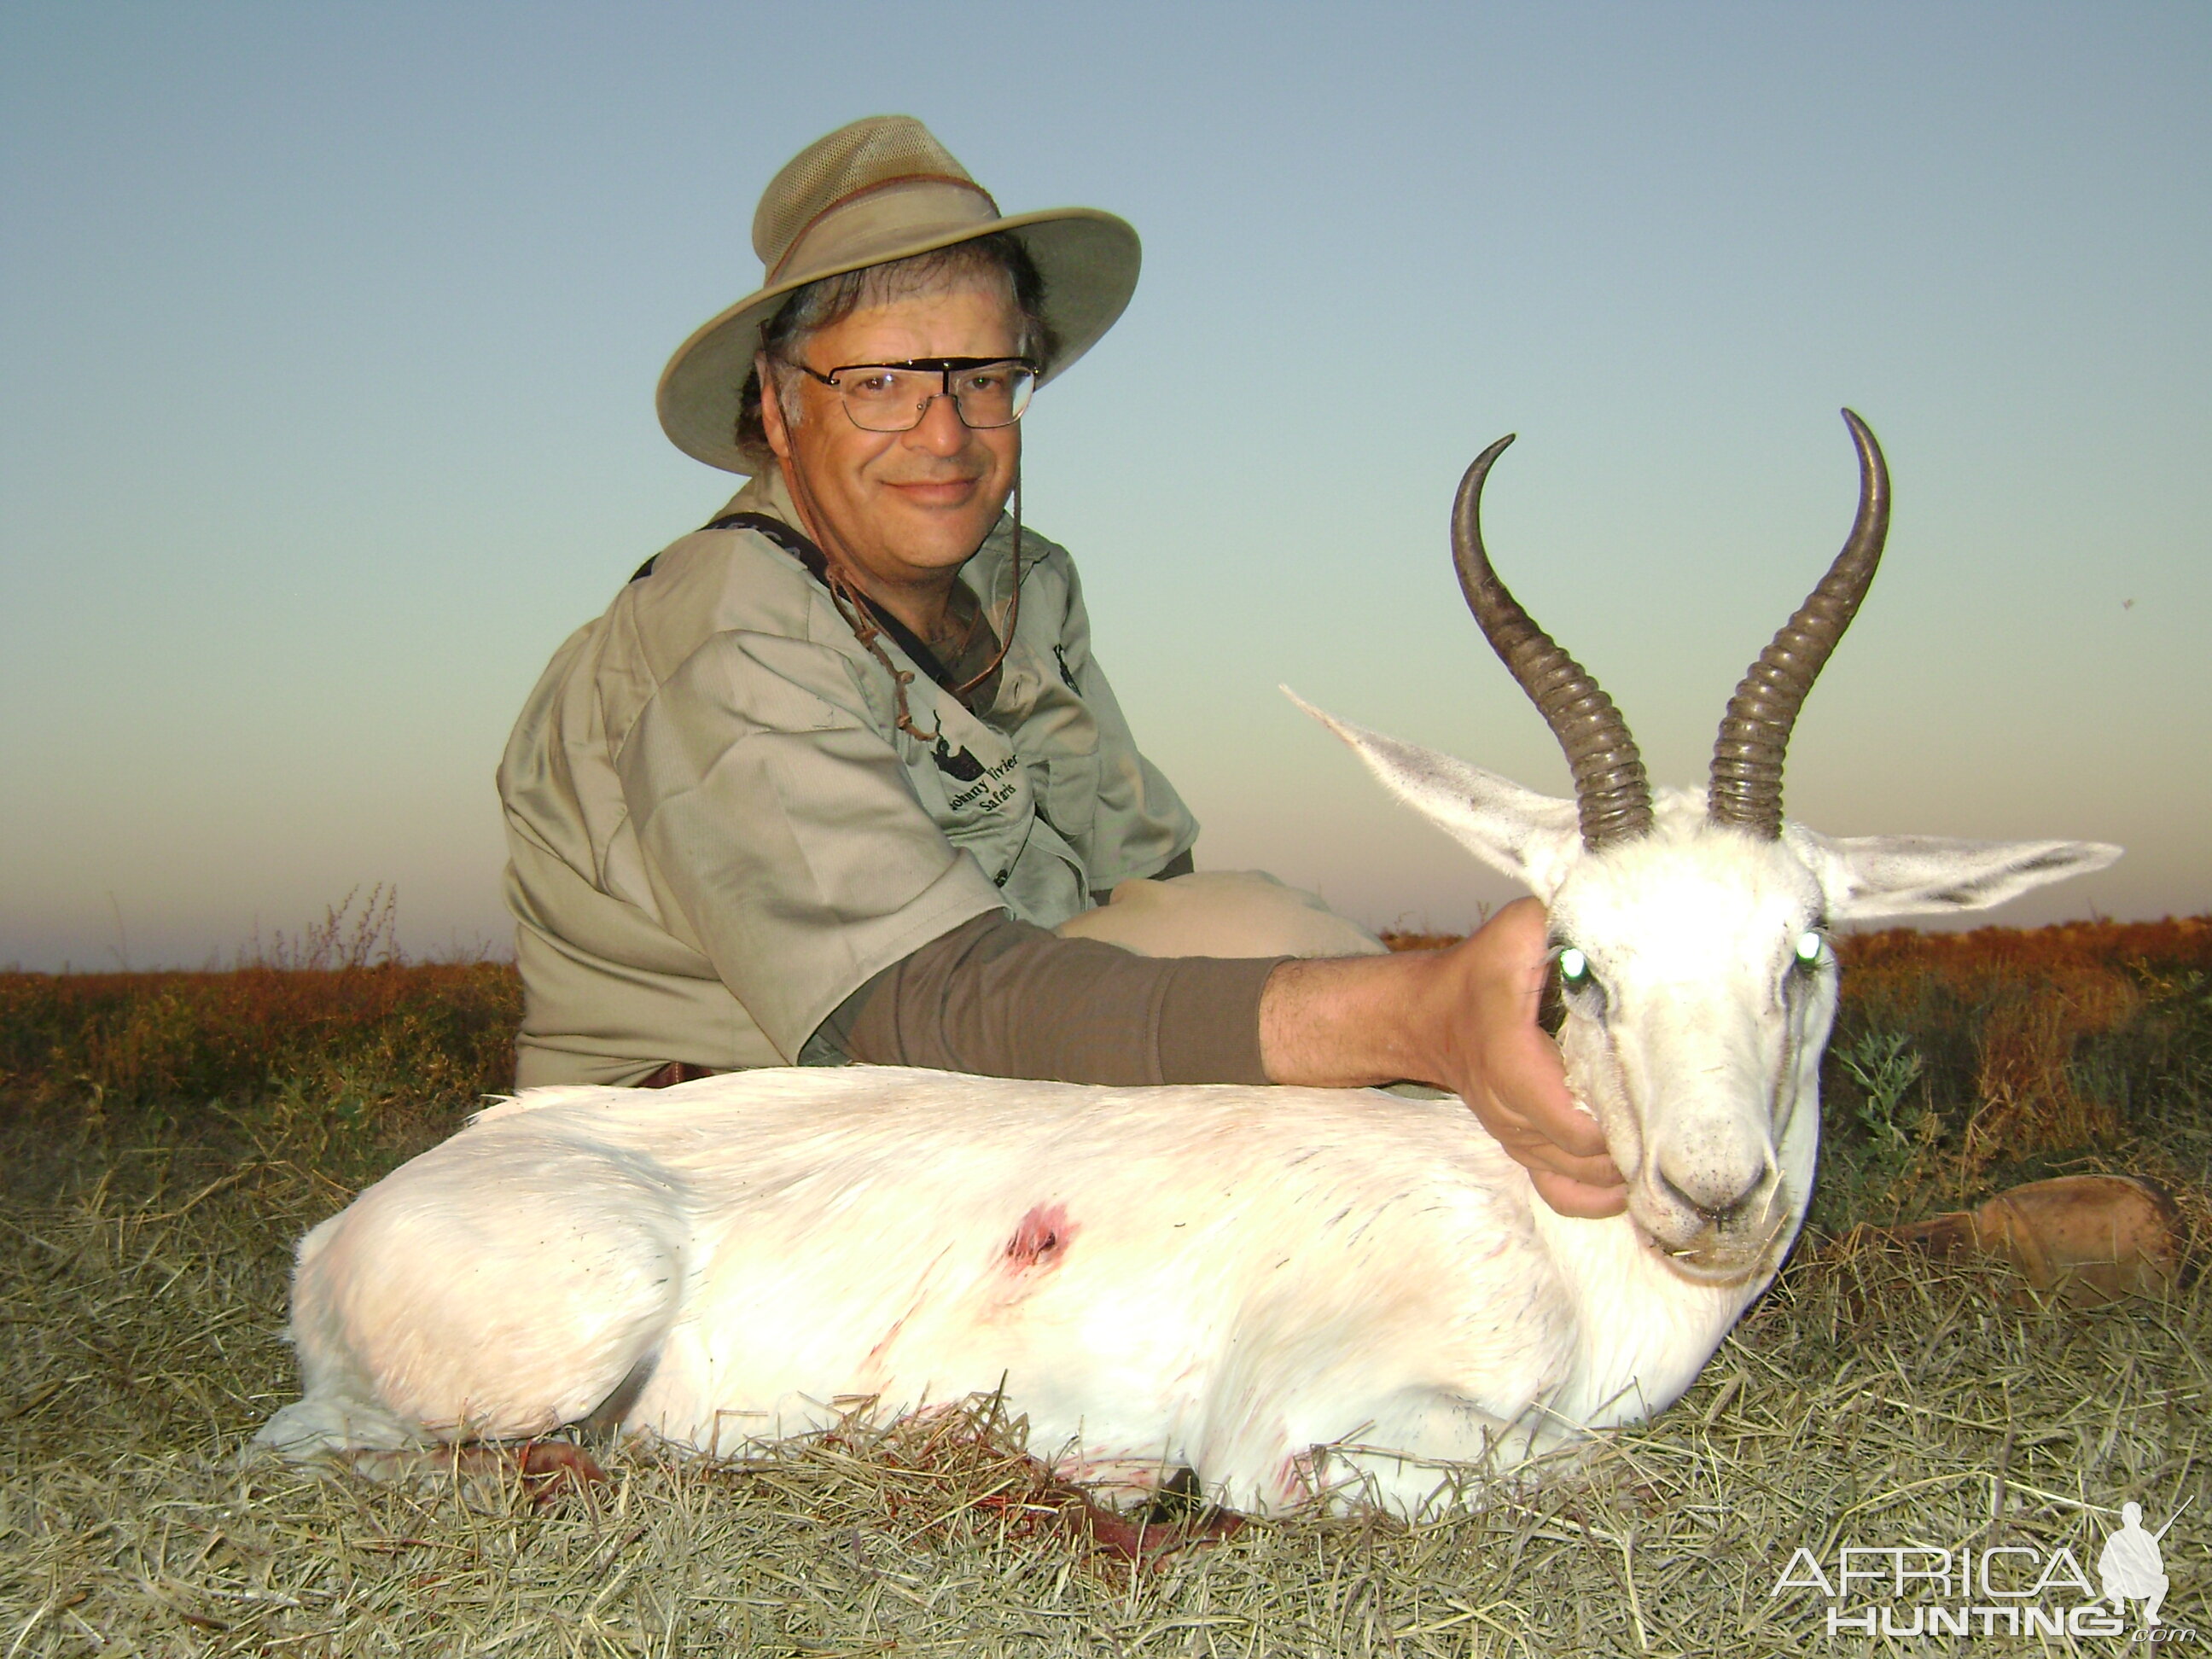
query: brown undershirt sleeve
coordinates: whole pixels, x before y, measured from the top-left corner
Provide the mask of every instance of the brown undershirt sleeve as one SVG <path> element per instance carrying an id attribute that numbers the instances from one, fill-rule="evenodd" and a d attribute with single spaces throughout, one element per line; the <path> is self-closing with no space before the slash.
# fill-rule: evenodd
<path id="1" fill-rule="evenodd" d="M 1281 958 L 1146 957 L 1094 940 L 1065 939 L 1032 925 L 995 914 L 973 919 L 879 973 L 840 1006 L 808 1045 L 809 1052 L 876 1064 L 906 1065 L 989 1075 L 1124 1085 L 1218 1082 L 1261 1085 L 1267 1082 L 1260 1053 L 1259 1007 L 1263 985 Z"/>

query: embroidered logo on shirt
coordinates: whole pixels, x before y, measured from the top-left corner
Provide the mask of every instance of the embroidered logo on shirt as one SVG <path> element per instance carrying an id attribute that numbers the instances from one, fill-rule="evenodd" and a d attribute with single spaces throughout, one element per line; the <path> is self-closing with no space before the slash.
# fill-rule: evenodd
<path id="1" fill-rule="evenodd" d="M 1011 757 L 989 769 L 977 768 L 976 781 L 965 788 L 948 795 L 948 805 L 956 811 L 972 810 L 982 813 L 994 813 L 1015 796 L 1018 784 L 1014 775 L 1020 764 L 1016 757 Z M 961 758 L 969 758 L 963 750 Z"/>

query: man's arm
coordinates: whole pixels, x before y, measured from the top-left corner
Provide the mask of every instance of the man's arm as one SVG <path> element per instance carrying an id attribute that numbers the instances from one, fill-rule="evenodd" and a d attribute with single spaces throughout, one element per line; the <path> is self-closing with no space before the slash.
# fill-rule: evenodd
<path id="1" fill-rule="evenodd" d="M 1044 929 L 996 914 L 973 919 L 878 973 L 841 1006 L 809 1043 L 807 1059 L 822 1050 L 867 1063 L 908 1065 L 980 1074 L 1121 1085 L 1181 1083 L 1267 1083 L 1260 1048 L 1260 1005 L 1276 959 L 1143 957 L 1098 941 L 1062 939 Z"/>
<path id="2" fill-rule="evenodd" d="M 1099 1084 L 1231 1083 L 1356 1086 L 1411 1079 L 1458 1093 L 1562 1214 L 1615 1214 L 1625 1200 L 1596 1123 L 1568 1094 L 1556 1047 L 1535 1024 L 1546 963 L 1543 911 L 1532 899 L 1508 908 L 1473 939 L 1447 951 L 1337 960 L 1146 958 L 1093 941 L 1066 939 L 1002 916 L 975 918 L 875 976 L 825 1022 L 816 1042 L 860 1061 Z"/>
<path id="3" fill-rule="evenodd" d="M 1626 1206 L 1622 1183 L 1595 1117 L 1576 1103 L 1568 1090 L 1556 1046 L 1536 1024 L 1547 957 L 1544 911 L 1533 898 L 1505 907 L 1471 939 L 1447 950 L 1345 959 L 1285 962 L 1269 978 L 1260 1009 L 1261 1054 L 1270 1080 L 1286 1085 L 1361 1086 L 1404 1079 L 1428 1083 L 1458 1094 L 1515 1159 L 1528 1168 L 1539 1194 L 1560 1213 L 1589 1218 L 1617 1213 Z"/>

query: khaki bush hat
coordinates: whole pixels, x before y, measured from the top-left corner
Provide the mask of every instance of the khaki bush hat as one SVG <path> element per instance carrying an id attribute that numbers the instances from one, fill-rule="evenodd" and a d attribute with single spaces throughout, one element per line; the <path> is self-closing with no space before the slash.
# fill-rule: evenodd
<path id="1" fill-rule="evenodd" d="M 770 180 L 755 216 L 751 241 L 764 266 L 763 287 L 707 322 L 678 349 L 661 376 L 656 401 L 663 428 L 680 450 L 719 469 L 749 475 L 759 464 L 738 450 L 734 434 L 743 385 L 750 373 L 762 327 L 791 294 L 811 282 L 1005 231 L 1018 236 L 1044 278 L 1046 313 L 1060 347 L 1044 379 L 1048 380 L 1085 353 L 1121 315 L 1134 289 L 1140 261 L 1139 238 L 1125 220 L 1095 209 L 1069 208 L 1003 216 L 994 201 L 918 120 L 897 115 L 870 117 L 840 128 L 805 148 Z"/>

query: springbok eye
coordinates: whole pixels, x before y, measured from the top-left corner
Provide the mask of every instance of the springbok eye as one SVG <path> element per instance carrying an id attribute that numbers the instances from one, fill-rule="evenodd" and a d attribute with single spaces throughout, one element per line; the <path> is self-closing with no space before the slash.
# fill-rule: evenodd
<path id="1" fill-rule="evenodd" d="M 1815 931 L 1808 931 L 1800 935 L 1796 943 L 1796 957 L 1800 965 L 1809 967 L 1818 963 L 1822 954 L 1823 944 L 1820 935 Z"/>
<path id="2" fill-rule="evenodd" d="M 1569 947 L 1561 951 L 1559 959 L 1560 975 L 1564 985 L 1572 988 L 1579 988 L 1589 983 L 1590 975 L 1586 955 L 1577 948 Z"/>

